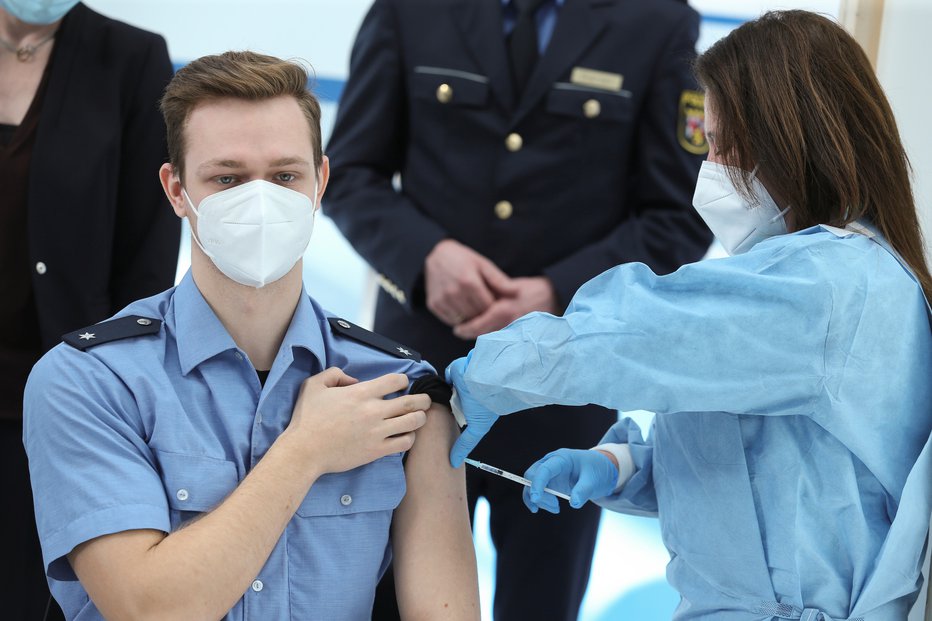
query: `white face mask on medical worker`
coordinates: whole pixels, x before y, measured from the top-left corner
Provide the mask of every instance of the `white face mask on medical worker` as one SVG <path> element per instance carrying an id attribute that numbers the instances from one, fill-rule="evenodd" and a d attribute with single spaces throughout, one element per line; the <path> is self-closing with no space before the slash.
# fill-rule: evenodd
<path id="1" fill-rule="evenodd" d="M 729 178 L 727 166 L 714 162 L 704 161 L 701 166 L 693 199 L 694 207 L 729 255 L 739 254 L 747 251 L 758 242 L 770 237 L 788 233 L 784 215 L 789 211 L 789 207 L 781 211 L 764 186 L 752 171 L 752 201 L 743 198 Z"/>
<path id="2" fill-rule="evenodd" d="M 196 208 L 184 188 L 183 193 L 197 218 L 195 241 L 221 272 L 234 281 L 251 287 L 260 288 L 281 278 L 292 269 L 307 249 L 312 233 L 316 209 L 317 185 L 315 181 L 314 200 L 304 194 L 264 180 L 255 180 L 206 196 Z"/>
<path id="3" fill-rule="evenodd" d="M 57 21 L 62 18 L 77 4 L 79 0 L 0 0 L 0 6 L 15 17 L 24 22 L 36 25 L 46 25 Z"/>

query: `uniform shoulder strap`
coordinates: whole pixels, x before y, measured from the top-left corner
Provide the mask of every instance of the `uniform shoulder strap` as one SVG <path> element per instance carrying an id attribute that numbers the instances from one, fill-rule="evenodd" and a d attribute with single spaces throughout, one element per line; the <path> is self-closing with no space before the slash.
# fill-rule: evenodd
<path id="1" fill-rule="evenodd" d="M 421 362 L 421 357 L 419 353 L 379 334 L 374 333 L 341 318 L 331 317 L 328 321 L 334 333 L 361 343 L 382 351 L 396 357 Z"/>
<path id="2" fill-rule="evenodd" d="M 160 331 L 162 320 L 135 315 L 131 315 L 103 322 L 65 334 L 62 338 L 64 342 L 73 347 L 82 351 L 101 344 L 133 337 L 156 334 Z"/>

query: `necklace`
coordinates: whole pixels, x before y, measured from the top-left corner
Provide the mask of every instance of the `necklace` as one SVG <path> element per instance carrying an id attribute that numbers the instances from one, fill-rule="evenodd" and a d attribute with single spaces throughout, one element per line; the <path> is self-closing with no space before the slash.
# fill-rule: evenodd
<path id="1" fill-rule="evenodd" d="M 30 61 L 39 48 L 50 41 L 55 37 L 56 32 L 52 32 L 50 35 L 33 45 L 23 45 L 18 48 L 0 37 L 0 44 L 9 51 L 15 53 L 19 61 L 24 63 Z"/>

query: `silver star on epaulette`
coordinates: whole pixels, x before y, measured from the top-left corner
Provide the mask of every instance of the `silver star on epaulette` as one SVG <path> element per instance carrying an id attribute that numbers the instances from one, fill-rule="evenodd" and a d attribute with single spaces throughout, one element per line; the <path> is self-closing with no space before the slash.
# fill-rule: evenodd
<path id="1" fill-rule="evenodd" d="M 402 347 L 398 347 L 397 350 L 404 355 L 408 357 L 412 356 L 412 353 L 408 350 Z"/>
<path id="2" fill-rule="evenodd" d="M 85 332 L 84 334 L 79 335 L 79 338 L 83 340 L 90 340 L 96 338 L 94 333 Z"/>

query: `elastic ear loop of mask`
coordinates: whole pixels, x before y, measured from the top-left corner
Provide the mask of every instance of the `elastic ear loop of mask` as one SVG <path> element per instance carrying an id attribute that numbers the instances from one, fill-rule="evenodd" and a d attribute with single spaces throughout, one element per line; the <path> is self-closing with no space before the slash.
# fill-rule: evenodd
<path id="1" fill-rule="evenodd" d="M 191 227 L 193 237 L 196 243 L 205 255 L 212 259 L 214 255 L 204 247 L 200 240 L 195 226 Z M 200 215 L 197 209 L 187 193 L 185 188 L 182 188 L 182 192 L 190 207 L 200 222 Z"/>
<path id="2" fill-rule="evenodd" d="M 759 168 L 759 165 L 755 165 L 755 166 L 751 172 L 751 177 L 761 185 L 768 196 L 775 206 L 779 208 L 778 206 L 769 192 L 764 185 L 757 176 L 757 172 Z M 789 205 L 786 207 L 775 216 L 768 220 L 768 224 L 775 222 L 779 218 L 784 217 L 787 212 L 791 209 Z"/>
<path id="3" fill-rule="evenodd" d="M 736 251 L 739 249 L 756 233 L 760 226 L 758 226 L 748 233 L 748 234 L 742 241 L 735 245 L 734 250 Z M 756 164 L 750 173 L 751 178 L 762 186 L 764 191 L 767 191 L 760 179 L 756 176 L 760 165 Z M 770 224 L 774 222 L 779 218 L 784 217 L 786 213 L 790 210 L 790 206 L 788 206 L 770 219 L 765 223 Z M 773 199 L 767 192 L 768 196 L 775 206 L 779 207 Z"/>
<path id="4" fill-rule="evenodd" d="M 757 226 L 740 242 L 734 247 L 735 251 L 741 248 L 760 228 L 760 226 Z M 774 222 L 779 218 L 781 218 L 790 210 L 790 206 L 787 207 L 771 218 L 767 222 L 768 225 Z"/>

